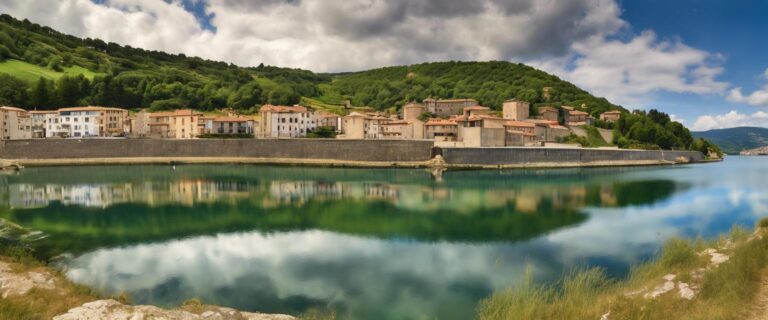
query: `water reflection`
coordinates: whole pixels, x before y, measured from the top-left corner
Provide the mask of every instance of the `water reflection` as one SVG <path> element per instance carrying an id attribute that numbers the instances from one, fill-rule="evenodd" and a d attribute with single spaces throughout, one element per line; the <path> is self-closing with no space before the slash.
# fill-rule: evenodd
<path id="1" fill-rule="evenodd" d="M 43 257 L 54 257 L 70 278 L 93 287 L 105 294 L 129 293 L 139 303 L 177 304 L 194 296 L 215 303 L 246 309 L 297 314 L 311 307 L 333 307 L 343 318 L 392 319 L 415 319 L 419 318 L 462 319 L 471 318 L 477 300 L 518 280 L 526 264 L 533 266 L 536 278 L 543 281 L 558 276 L 564 269 L 581 264 L 603 266 L 613 275 L 621 276 L 630 264 L 650 257 L 664 238 L 673 235 L 714 235 L 737 223 L 751 224 L 768 209 L 768 165 L 752 160 L 738 159 L 717 165 L 649 168 L 447 172 L 439 183 L 423 170 L 373 170 L 239 166 L 179 166 L 175 172 L 164 166 L 44 168 L 31 168 L 18 175 L 0 176 L 0 217 L 49 235 L 33 243 Z"/>

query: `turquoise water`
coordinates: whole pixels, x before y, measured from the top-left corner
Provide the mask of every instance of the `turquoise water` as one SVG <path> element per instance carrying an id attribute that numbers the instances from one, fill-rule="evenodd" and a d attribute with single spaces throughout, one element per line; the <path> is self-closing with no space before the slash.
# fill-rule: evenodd
<path id="1" fill-rule="evenodd" d="M 446 172 L 440 180 L 423 170 L 393 169 L 354 169 L 246 166 L 116 166 L 28 168 L 16 175 L 0 175 L 0 217 L 46 235 L 31 243 L 38 254 L 63 269 L 71 280 L 90 286 L 103 295 L 129 294 L 134 302 L 173 306 L 191 298 L 246 310 L 299 314 L 311 309 L 334 310 L 343 319 L 472 319 L 477 302 L 495 290 L 503 290 L 519 282 L 527 265 L 532 268 L 536 281 L 548 281 L 577 266 L 601 266 L 616 278 L 625 275 L 630 265 L 652 258 L 664 240 L 672 236 L 716 236 L 737 224 L 751 226 L 768 212 L 768 158 L 731 157 L 722 163 L 659 167 Z"/>

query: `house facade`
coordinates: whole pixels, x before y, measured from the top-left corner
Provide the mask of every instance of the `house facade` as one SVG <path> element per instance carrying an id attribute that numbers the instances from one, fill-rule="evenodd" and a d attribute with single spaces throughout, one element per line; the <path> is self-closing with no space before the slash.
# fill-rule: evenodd
<path id="1" fill-rule="evenodd" d="M 423 100 L 423 103 L 427 111 L 431 113 L 437 117 L 446 118 L 453 115 L 458 115 L 462 114 L 464 108 L 479 105 L 478 101 L 473 99 L 445 99 L 437 100 L 430 98 Z"/>
<path id="2" fill-rule="evenodd" d="M 318 125 L 315 113 L 303 106 L 283 106 L 265 105 L 260 108 L 261 121 L 260 125 L 261 131 L 259 137 L 276 138 L 290 138 L 305 137 L 307 133 L 316 129 Z"/>
<path id="3" fill-rule="evenodd" d="M 530 111 L 530 103 L 513 99 L 504 102 L 502 108 L 503 119 L 508 120 L 515 120 L 519 121 L 528 119 Z"/>
<path id="4" fill-rule="evenodd" d="M 32 138 L 32 122 L 29 113 L 23 109 L 12 107 L 2 106 L 4 107 L 0 107 L 0 140 L 7 140 L 30 139 Z"/>
<path id="5" fill-rule="evenodd" d="M 613 111 L 607 111 L 601 114 L 600 115 L 600 120 L 608 122 L 612 122 L 620 120 L 621 112 L 616 110 L 611 110 Z"/>

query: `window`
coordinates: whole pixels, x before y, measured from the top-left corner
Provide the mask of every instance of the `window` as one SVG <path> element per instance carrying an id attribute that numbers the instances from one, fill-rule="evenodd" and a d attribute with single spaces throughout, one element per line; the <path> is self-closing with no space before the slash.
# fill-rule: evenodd
<path id="1" fill-rule="evenodd" d="M 89 117 L 85 117 L 84 120 L 84 122 L 89 122 Z"/>

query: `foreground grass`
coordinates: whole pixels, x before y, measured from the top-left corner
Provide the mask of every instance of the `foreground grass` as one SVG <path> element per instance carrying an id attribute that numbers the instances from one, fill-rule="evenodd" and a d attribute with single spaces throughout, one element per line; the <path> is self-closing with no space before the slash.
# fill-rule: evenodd
<path id="1" fill-rule="evenodd" d="M 72 283 L 59 273 L 48 268 L 32 255 L 32 251 L 25 247 L 14 244 L 0 243 L 0 261 L 11 264 L 13 271 L 18 273 L 34 271 L 39 272 L 48 272 L 56 278 L 57 290 L 33 289 L 23 296 L 0 298 L 0 319 L 13 319 L 26 320 L 49 319 L 83 303 L 95 300 L 96 296 L 89 288 Z"/>
<path id="2" fill-rule="evenodd" d="M 729 237 L 710 242 L 676 239 L 668 241 L 657 259 L 633 269 L 626 280 L 610 281 L 601 269 L 591 269 L 574 272 L 566 276 L 558 284 L 537 286 L 531 284 L 530 275 L 521 287 L 494 294 L 480 303 L 477 310 L 479 319 L 599 319 L 609 311 L 608 319 L 748 319 L 754 308 L 755 297 L 760 289 L 761 279 L 768 264 L 768 237 L 764 237 L 768 224 L 768 220 L 761 222 L 754 236 L 750 237 L 743 229 L 735 228 Z M 652 288 L 662 282 L 661 277 L 667 274 L 677 274 L 677 280 L 688 283 L 698 283 L 700 289 L 691 301 L 679 297 L 676 289 L 654 299 L 644 298 L 642 293 L 632 294 Z M 691 273 L 708 265 L 710 256 L 697 254 L 709 247 L 727 248 L 717 250 L 728 255 L 729 261 L 703 271 L 702 279 L 692 279 Z"/>

